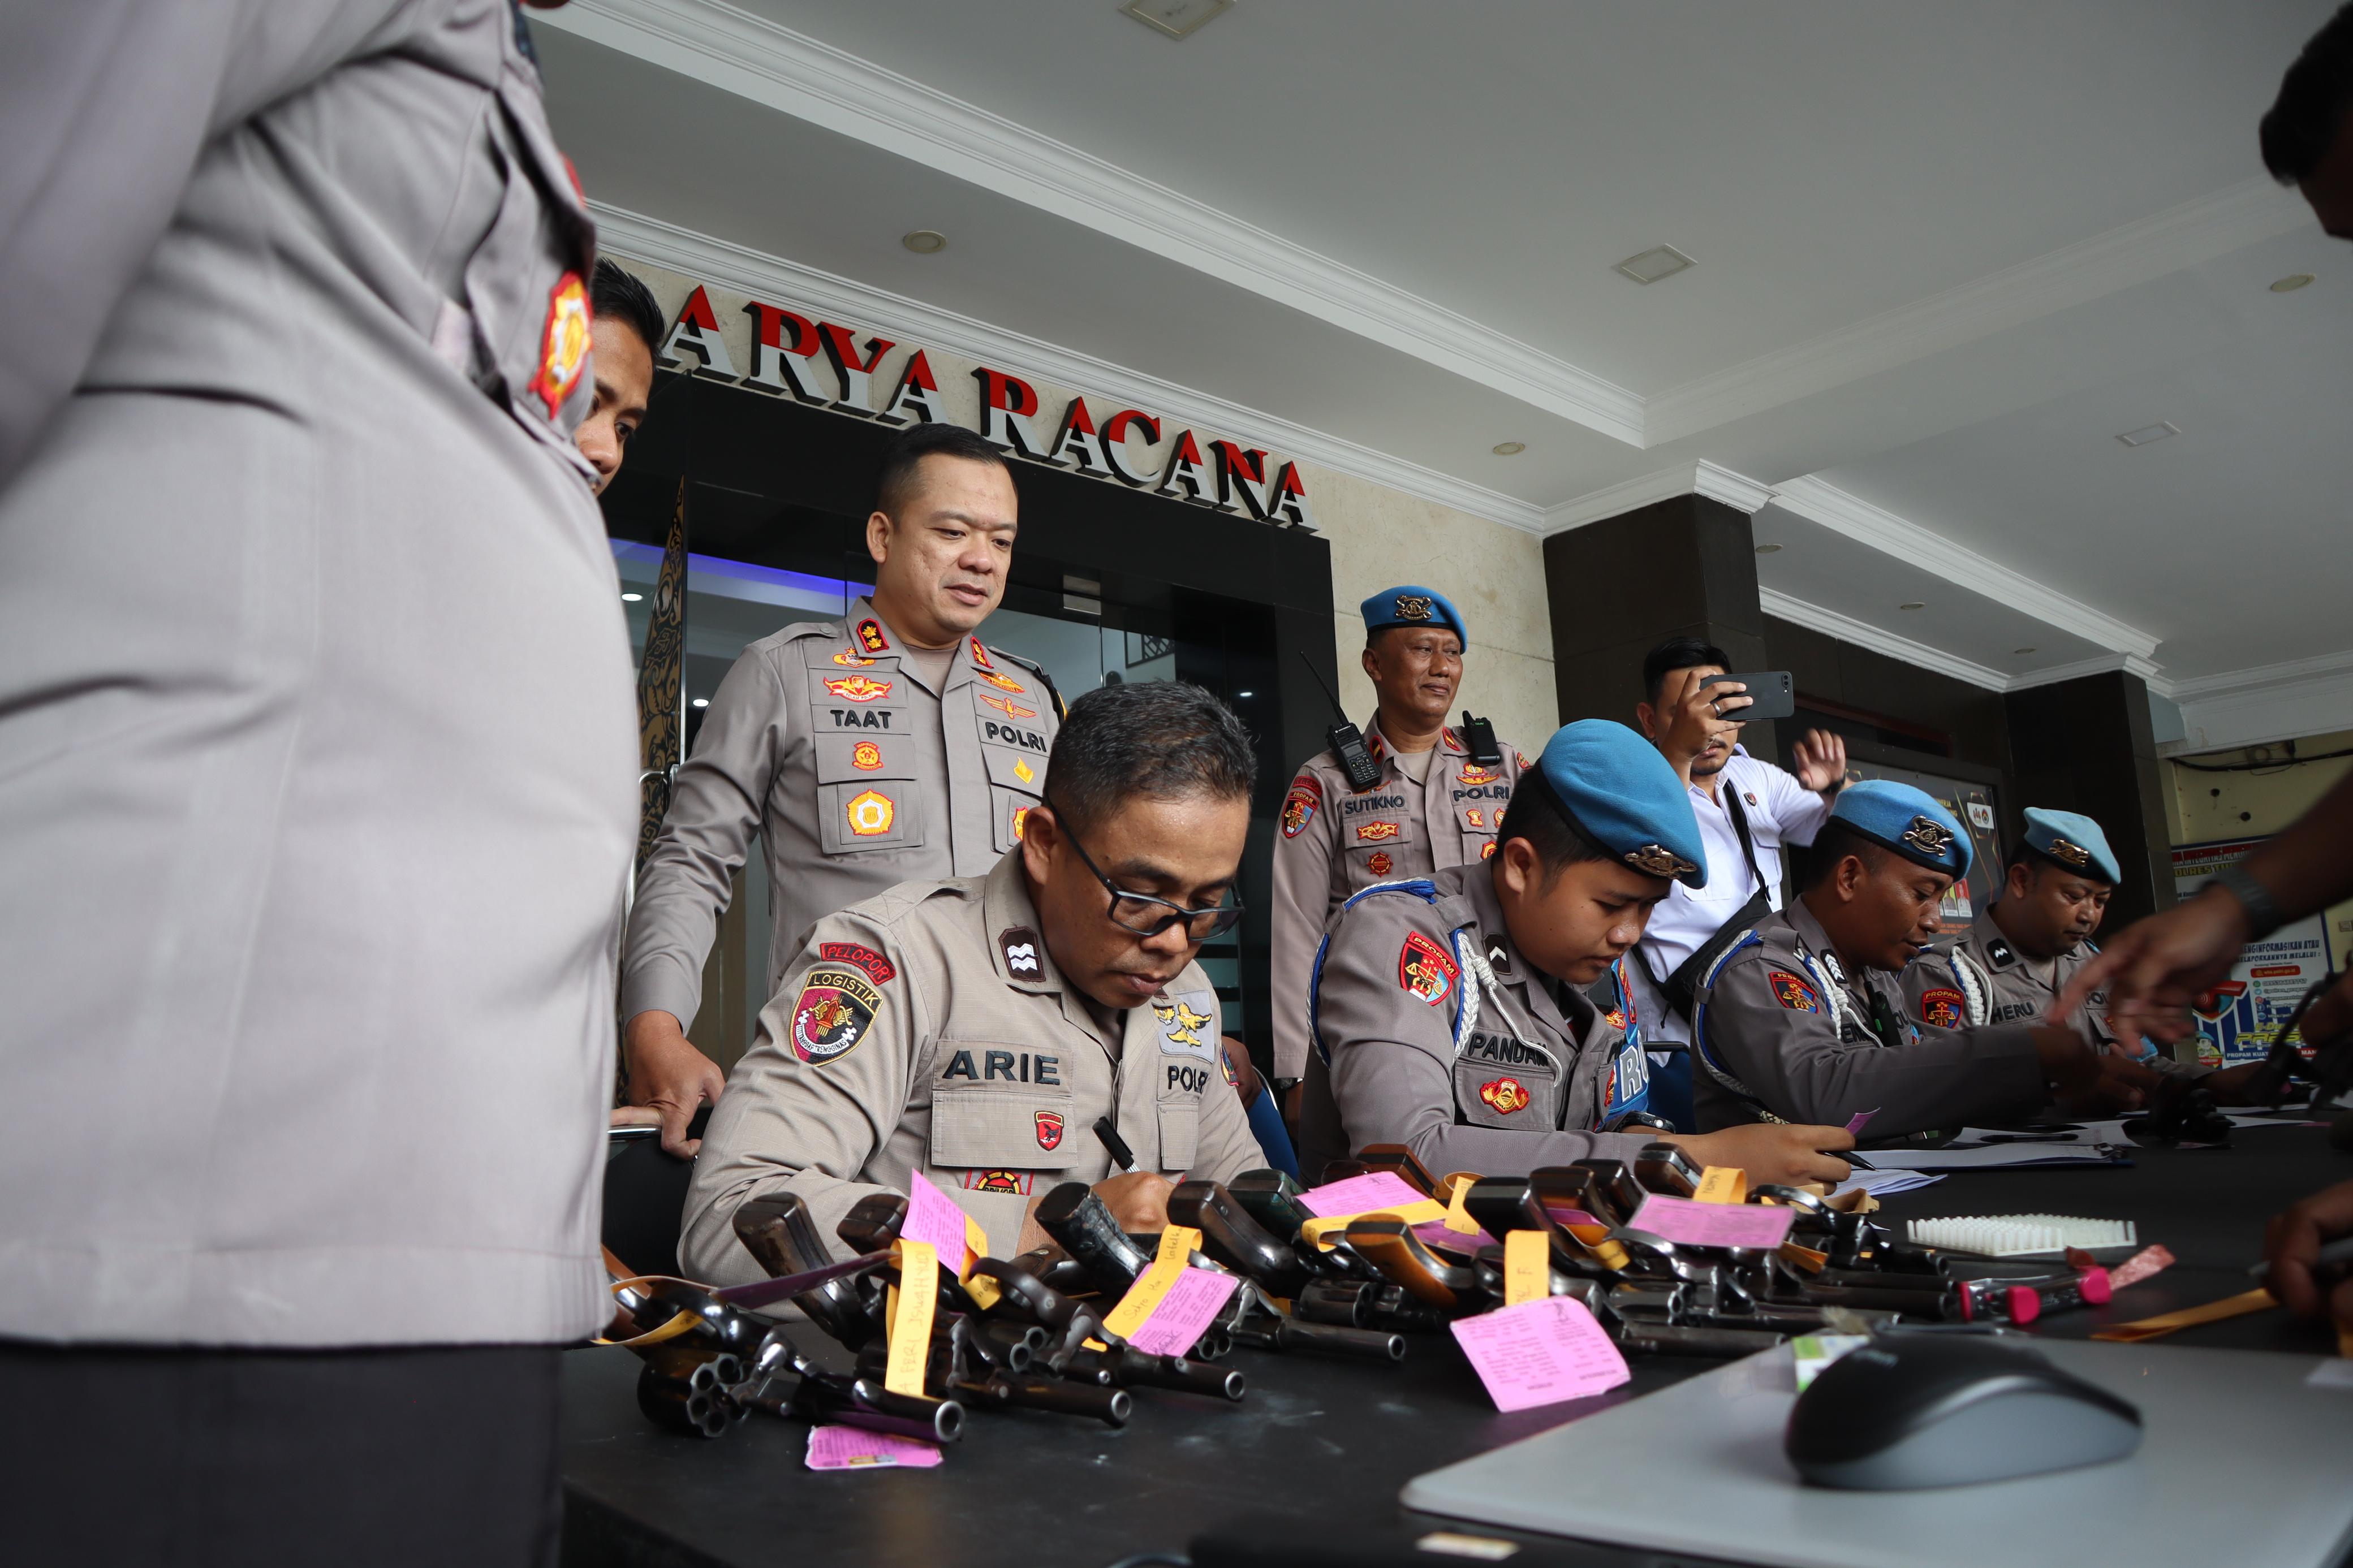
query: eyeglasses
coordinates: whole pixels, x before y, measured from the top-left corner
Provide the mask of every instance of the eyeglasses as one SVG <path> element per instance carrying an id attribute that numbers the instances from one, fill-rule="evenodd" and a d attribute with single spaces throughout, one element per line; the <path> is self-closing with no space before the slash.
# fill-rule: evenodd
<path id="1" fill-rule="evenodd" d="M 1063 812 L 1050 800 L 1045 801 L 1062 837 L 1110 896 L 1109 917 L 1114 924 L 1143 937 L 1156 937 L 1175 926 L 1184 924 L 1188 941 L 1197 943 L 1231 929 L 1244 911 L 1239 902 L 1229 902 L 1214 909 L 1188 910 L 1167 900 L 1123 890 L 1101 871 L 1069 826 Z"/>

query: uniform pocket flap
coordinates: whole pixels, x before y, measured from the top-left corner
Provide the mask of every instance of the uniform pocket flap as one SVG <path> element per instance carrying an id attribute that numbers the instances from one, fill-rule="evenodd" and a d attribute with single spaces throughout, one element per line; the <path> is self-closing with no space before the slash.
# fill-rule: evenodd
<path id="1" fill-rule="evenodd" d="M 1061 1170 L 1076 1163 L 1080 1130 L 1069 1126 L 1072 1098 L 1068 1090 L 1033 1084 L 935 1085 L 930 1134 L 932 1165 L 935 1167 L 1026 1170 Z M 963 1047 L 978 1064 L 989 1047 Z M 1017 1053 L 997 1048 L 1008 1059 Z"/>
<path id="2" fill-rule="evenodd" d="M 1416 841 L 1421 837 L 1406 795 L 1394 790 L 1379 788 L 1362 795 L 1345 796 L 1338 802 L 1341 842 L 1350 849 L 1376 849 Z"/>
<path id="3" fill-rule="evenodd" d="M 1045 755 L 1022 752 L 1000 745 L 983 745 L 983 751 L 989 780 L 993 784 L 1037 797 L 1043 795 L 1046 761 Z"/>
<path id="4" fill-rule="evenodd" d="M 1162 1100 L 1157 1106 L 1157 1121 L 1162 1170 L 1167 1172 L 1187 1171 L 1196 1157 L 1198 1138 L 1199 1103 L 1198 1096 L 1181 1100 Z"/>

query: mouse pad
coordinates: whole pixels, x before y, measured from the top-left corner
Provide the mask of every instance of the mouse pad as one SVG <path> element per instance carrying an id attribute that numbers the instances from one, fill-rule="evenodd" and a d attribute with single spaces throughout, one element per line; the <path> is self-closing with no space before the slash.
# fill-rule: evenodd
<path id="1" fill-rule="evenodd" d="M 1843 1492 L 1802 1485 L 1780 1447 L 1795 1388 L 1788 1348 L 1772 1350 L 1408 1483 L 1402 1501 L 1411 1509 L 1493 1525 L 1791 1568 L 1983 1568 L 1989 1560 L 2132 1563 L 2134 1568 L 2244 1563 L 2284 1568 L 2336 1563 L 2353 1533 L 2353 1488 L 2347 1485 L 2346 1454 L 2353 1445 L 2353 1392 L 2306 1386 L 2316 1357 L 2038 1340 L 2054 1363 L 2137 1405 L 2146 1423 L 2141 1448 L 2125 1461 L 2002 1481 L 1909 1492 Z"/>

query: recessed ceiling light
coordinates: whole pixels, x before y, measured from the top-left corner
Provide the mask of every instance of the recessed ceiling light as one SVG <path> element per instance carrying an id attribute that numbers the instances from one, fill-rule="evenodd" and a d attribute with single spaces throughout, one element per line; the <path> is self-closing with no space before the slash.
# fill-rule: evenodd
<path id="1" fill-rule="evenodd" d="M 2293 292 L 2316 281 L 2315 275 L 2308 273 L 2294 273 L 2277 279 L 2268 286 L 2270 290 L 2276 293 Z"/>
<path id="2" fill-rule="evenodd" d="M 1904 611 L 1914 611 L 1922 609 L 1926 607 L 1925 602 L 1917 601 L 1911 601 L 1899 604 L 1898 608 Z"/>
<path id="3" fill-rule="evenodd" d="M 1234 0 L 1133 0 L 1120 7 L 1121 13 L 1171 38 L 1183 40 L 1231 6 Z"/>
<path id="4" fill-rule="evenodd" d="M 1783 547 L 1777 543 L 1762 543 L 1755 546 L 1755 552 L 1760 555 L 1768 554 L 1780 552 Z"/>
<path id="5" fill-rule="evenodd" d="M 1243 690 L 1237 693 L 1239 698 L 1247 699 L 1254 697 L 1254 691 L 1249 690 Z"/>
<path id="6" fill-rule="evenodd" d="M 2031 655 L 2038 651 L 2034 647 L 2023 647 L 2013 650 L 2013 657 L 2021 657 Z"/>
<path id="7" fill-rule="evenodd" d="M 2129 447 L 2137 447 L 2168 438 L 2180 433 L 2178 427 L 2168 423 L 2162 422 L 2119 435 L 2116 439 Z"/>
<path id="8" fill-rule="evenodd" d="M 1491 449 L 1496 455 L 1508 457 L 1520 454 L 1525 450 L 1525 443 L 1514 440 L 1498 443 Z"/>
<path id="9" fill-rule="evenodd" d="M 697 709 L 704 709 L 708 707 L 711 700 L 707 698 L 698 697 L 691 700 L 691 706 Z"/>
<path id="10" fill-rule="evenodd" d="M 640 602 L 643 598 L 642 594 L 632 592 L 625 592 L 620 596 L 623 602 L 632 603 Z"/>
<path id="11" fill-rule="evenodd" d="M 1693 258 L 1671 246 L 1660 246 L 1616 263 L 1615 270 L 1646 286 L 1696 265 Z"/>
<path id="12" fill-rule="evenodd" d="M 947 239 L 941 232 L 926 229 L 920 229 L 902 236 L 902 245 L 911 251 L 922 255 L 936 254 L 947 247 Z"/>

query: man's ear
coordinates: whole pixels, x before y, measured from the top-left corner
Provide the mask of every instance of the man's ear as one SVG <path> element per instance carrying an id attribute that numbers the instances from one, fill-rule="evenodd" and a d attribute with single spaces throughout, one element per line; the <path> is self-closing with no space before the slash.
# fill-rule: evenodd
<path id="1" fill-rule="evenodd" d="M 886 563 L 892 531 L 892 521 L 886 513 L 878 510 L 871 513 L 866 523 L 866 544 L 871 557 L 878 565 Z"/>
<path id="2" fill-rule="evenodd" d="M 1042 884 L 1047 880 L 1051 856 L 1060 837 L 1059 823 L 1046 805 L 1032 807 L 1023 820 L 1021 845 L 1026 872 L 1034 883 Z"/>
<path id="3" fill-rule="evenodd" d="M 2006 889 L 2009 896 L 2022 902 L 2029 895 L 2033 876 L 2032 868 L 2023 861 L 2009 866 L 2006 876 Z"/>
<path id="4" fill-rule="evenodd" d="M 1651 701 L 1646 700 L 1637 704 L 1636 712 L 1639 727 L 1646 737 L 1654 741 L 1659 738 L 1658 710 Z"/>
<path id="5" fill-rule="evenodd" d="M 1367 678 L 1377 684 L 1380 674 L 1379 662 L 1371 645 L 1368 643 L 1360 654 L 1360 662 L 1363 671 Z"/>
<path id="6" fill-rule="evenodd" d="M 1871 874 L 1871 868 L 1860 855 L 1849 854 L 1842 857 L 1828 880 L 1834 894 L 1841 903 L 1852 902 L 1859 895 L 1863 884 Z"/>
<path id="7" fill-rule="evenodd" d="M 1494 858 L 1493 873 L 1501 889 L 1515 899 L 1526 899 L 1541 889 L 1544 868 L 1529 841 L 1519 837 L 1503 840 Z"/>

